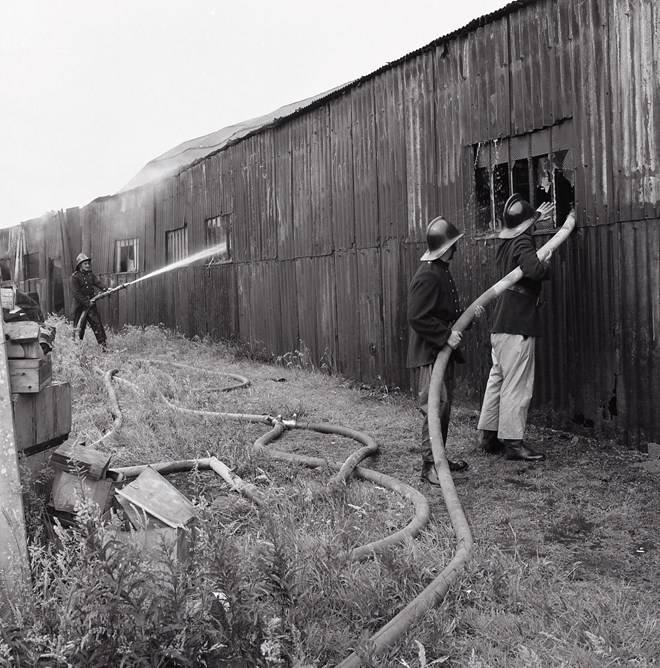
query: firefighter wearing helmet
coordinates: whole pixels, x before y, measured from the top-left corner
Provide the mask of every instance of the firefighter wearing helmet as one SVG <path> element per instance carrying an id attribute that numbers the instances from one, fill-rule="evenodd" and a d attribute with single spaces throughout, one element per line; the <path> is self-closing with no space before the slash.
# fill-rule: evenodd
<path id="1" fill-rule="evenodd" d="M 492 364 L 484 396 L 478 427 L 481 432 L 481 446 L 489 454 L 503 453 L 508 460 L 538 461 L 544 459 L 545 455 L 536 451 L 523 441 L 528 410 L 532 398 L 535 368 L 535 343 L 542 330 L 539 305 L 542 283 L 550 275 L 549 254 L 544 261 L 539 260 L 531 231 L 535 223 L 551 217 L 554 207 L 551 203 L 543 203 L 536 210 L 518 194 L 513 194 L 505 204 L 503 212 L 503 228 L 499 235 L 501 242 L 496 252 L 497 275 L 504 276 L 520 266 L 524 277 L 500 294 L 495 305 L 491 330 L 491 352 Z"/>
<path id="2" fill-rule="evenodd" d="M 452 326 L 461 314 L 458 292 L 449 268 L 450 263 L 456 250 L 456 244 L 464 235 L 450 222 L 441 216 L 431 221 L 426 230 L 427 250 L 422 256 L 420 265 L 409 286 L 407 309 L 407 314 L 410 330 L 406 367 L 415 370 L 418 393 L 418 406 L 423 415 L 421 446 L 422 458 L 421 480 L 434 485 L 440 485 L 435 468 L 428 425 L 428 395 L 432 369 L 438 353 L 446 344 L 454 350 L 447 365 L 440 396 L 439 415 L 443 440 L 446 444 L 454 383 L 454 362 L 465 362 L 459 347 L 462 335 L 460 331 L 452 331 Z M 451 471 L 461 471 L 468 468 L 468 462 L 447 460 Z M 480 308 L 478 312 L 478 318 L 484 311 Z"/>
<path id="3" fill-rule="evenodd" d="M 84 253 L 80 253 L 76 258 L 76 268 L 70 278 L 70 289 L 75 305 L 73 317 L 75 332 L 82 341 L 88 322 L 102 351 L 107 353 L 107 337 L 94 298 L 97 290 L 103 292 L 107 290 L 106 285 L 91 271 L 91 258 Z"/>

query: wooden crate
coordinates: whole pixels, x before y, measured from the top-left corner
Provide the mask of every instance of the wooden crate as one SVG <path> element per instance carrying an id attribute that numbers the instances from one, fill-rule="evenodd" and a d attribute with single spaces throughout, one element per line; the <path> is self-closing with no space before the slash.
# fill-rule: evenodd
<path id="1" fill-rule="evenodd" d="M 40 359 L 9 359 L 8 361 L 10 380 L 10 388 L 12 393 L 34 393 L 39 392 L 51 383 L 52 377 L 52 365 L 49 355 Z"/>
<path id="2" fill-rule="evenodd" d="M 102 512 L 107 511 L 111 505 L 115 490 L 115 482 L 109 478 L 98 480 L 92 479 L 85 476 L 79 476 L 62 470 L 58 470 L 53 480 L 50 498 L 50 504 L 57 511 L 68 513 L 74 513 L 77 501 L 92 500 L 99 506 Z"/>
<path id="3" fill-rule="evenodd" d="M 110 455 L 86 446 L 82 443 L 65 443 L 54 452 L 51 459 L 51 464 L 55 469 L 76 474 L 80 474 L 94 480 L 99 480 L 106 477 L 111 459 Z"/>
<path id="4" fill-rule="evenodd" d="M 61 444 L 69 435 L 71 428 L 71 389 L 69 383 L 59 382 L 53 382 L 38 393 L 24 393 L 12 395 L 16 446 L 18 451 L 23 453 L 27 457 L 33 456 L 43 451 Z"/>

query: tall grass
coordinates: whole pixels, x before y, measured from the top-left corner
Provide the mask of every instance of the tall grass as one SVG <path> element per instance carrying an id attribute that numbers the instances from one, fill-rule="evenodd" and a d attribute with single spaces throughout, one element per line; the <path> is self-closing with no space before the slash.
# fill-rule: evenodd
<path id="1" fill-rule="evenodd" d="M 345 561 L 345 551 L 396 531 L 407 523 L 412 512 L 407 502 L 387 490 L 356 480 L 344 487 L 326 485 L 333 471 L 280 463 L 252 451 L 251 444 L 264 433 L 264 426 L 210 416 L 200 417 L 169 408 L 161 398 L 196 410 L 292 415 L 344 425 L 376 434 L 383 444 L 383 454 L 368 464 L 413 483 L 410 448 L 420 423 L 409 397 L 355 386 L 310 364 L 308 355 L 285 355 L 278 367 L 242 357 L 237 349 L 210 341 L 191 341 L 158 327 L 130 328 L 110 337 L 111 353 L 103 356 L 92 341 L 73 343 L 69 324 L 58 319 L 53 377 L 71 382 L 74 401 L 72 439 L 93 442 L 111 429 L 112 420 L 103 383 L 103 372 L 118 367 L 117 391 L 124 420 L 122 429 L 100 442 L 115 466 L 216 456 L 258 488 L 268 503 L 261 510 L 236 494 L 210 472 L 194 471 L 169 478 L 196 505 L 200 526 L 190 533 L 190 558 L 183 563 L 174 559 L 167 544 L 150 553 L 125 538 L 120 515 L 104 524 L 90 502 L 79 503 L 76 526 L 67 529 L 46 525 L 44 507 L 49 472 L 25 480 L 31 579 L 12 603 L 12 621 L 0 622 L 0 666 L 298 666 L 334 666 L 355 649 L 366 666 L 424 668 L 431 666 L 656 666 L 660 656 L 657 601 L 651 589 L 612 577 L 600 578 L 569 550 L 549 552 L 529 539 L 571 531 L 571 541 L 584 529 L 571 505 L 554 498 L 554 519 L 542 530 L 535 524 L 521 541 L 517 517 L 533 518 L 523 503 L 513 512 L 497 487 L 475 474 L 458 491 L 468 502 L 478 546 L 463 578 L 442 603 L 385 655 L 376 656 L 367 639 L 429 584 L 454 554 L 454 537 L 437 494 L 432 489 L 434 520 L 418 538 L 363 562 Z M 271 446 L 340 461 L 360 446 L 348 439 L 295 430 Z M 602 512 L 593 486 L 581 493 L 591 522 L 610 523 L 614 542 L 640 508 L 630 496 L 623 505 Z M 536 473 L 519 468 L 517 494 L 549 495 Z M 206 391 L 221 382 L 223 372 L 249 376 L 253 385 L 235 392 Z M 458 411 L 453 447 L 470 449 L 469 411 Z M 191 367 L 149 363 L 152 356 Z M 514 537 L 502 543 L 502 526 Z"/>

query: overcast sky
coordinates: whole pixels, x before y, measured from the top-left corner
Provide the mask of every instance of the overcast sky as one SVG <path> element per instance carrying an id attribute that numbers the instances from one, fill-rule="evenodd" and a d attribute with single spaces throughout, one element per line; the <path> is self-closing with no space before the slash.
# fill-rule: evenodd
<path id="1" fill-rule="evenodd" d="M 509 0 L 341 0 L 322 3 L 311 0 L 177 0 L 0 0 L 0 227 L 11 226 L 53 210 L 84 205 L 99 196 L 114 194 L 150 160 L 183 142 L 317 94 L 367 74 L 486 14 L 505 6 Z"/>

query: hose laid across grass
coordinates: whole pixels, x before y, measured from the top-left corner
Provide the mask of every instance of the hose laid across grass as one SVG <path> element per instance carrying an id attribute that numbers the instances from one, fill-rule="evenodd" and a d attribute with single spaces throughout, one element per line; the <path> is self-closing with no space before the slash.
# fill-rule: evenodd
<path id="1" fill-rule="evenodd" d="M 383 538 L 355 548 L 343 556 L 348 559 L 363 559 L 417 535 L 430 519 L 430 509 L 427 499 L 416 489 L 390 476 L 357 466 L 360 462 L 369 457 L 378 454 L 379 448 L 375 440 L 367 434 L 341 426 L 322 423 L 299 423 L 294 420 L 284 420 L 266 415 L 209 411 L 182 407 L 164 397 L 161 392 L 162 401 L 171 409 L 196 416 L 237 420 L 271 426 L 268 432 L 255 441 L 253 448 L 274 460 L 300 464 L 313 468 L 325 466 L 337 471 L 330 483 L 345 484 L 352 474 L 390 490 L 409 500 L 413 504 L 414 514 L 409 523 L 398 531 Z M 279 438 L 288 429 L 304 429 L 347 437 L 362 443 L 364 447 L 351 455 L 342 463 L 284 452 L 264 447 L 269 443 Z M 192 470 L 196 462 L 199 469 L 211 468 L 204 459 L 200 459 L 151 465 L 160 473 L 164 474 Z M 118 467 L 111 470 L 128 478 L 137 476 L 147 465 L 130 467 Z M 257 494 L 254 487 L 243 484 L 233 486 L 254 501 Z M 118 376 L 119 381 L 126 383 L 135 390 L 140 389 L 133 383 Z M 192 366 L 173 363 L 176 367 L 199 370 Z M 160 364 L 168 360 L 158 360 Z"/>

